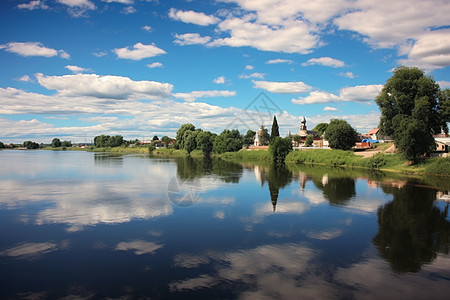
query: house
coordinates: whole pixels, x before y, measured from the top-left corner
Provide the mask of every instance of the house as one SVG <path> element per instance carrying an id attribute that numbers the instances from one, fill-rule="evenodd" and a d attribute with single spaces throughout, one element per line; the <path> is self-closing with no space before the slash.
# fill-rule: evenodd
<path id="1" fill-rule="evenodd" d="M 379 140 L 380 138 L 379 134 L 379 130 L 380 129 L 377 128 L 369 130 L 368 135 L 367 133 L 368 138 L 370 138 L 372 140 Z"/>

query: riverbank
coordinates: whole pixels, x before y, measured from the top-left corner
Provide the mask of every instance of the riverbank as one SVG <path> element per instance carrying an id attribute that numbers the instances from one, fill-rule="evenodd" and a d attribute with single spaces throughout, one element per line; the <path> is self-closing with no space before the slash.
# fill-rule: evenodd
<path id="1" fill-rule="evenodd" d="M 401 173 L 411 175 L 429 175 L 450 176 L 450 158 L 427 158 L 414 165 L 408 164 L 408 161 L 398 154 L 383 152 L 384 148 L 380 148 L 375 155 L 368 157 L 358 155 L 351 151 L 324 149 L 296 150 L 290 152 L 286 157 L 285 162 L 287 166 L 306 165 L 336 166 Z M 211 154 L 212 157 L 220 158 L 225 160 L 237 162 L 256 162 L 267 163 L 272 161 L 270 152 L 266 150 L 254 150 L 250 151 L 244 149 L 237 152 L 228 152 L 221 154 Z M 65 150 L 72 151 L 107 152 L 121 154 L 149 154 L 149 147 L 132 147 L 94 148 L 68 148 Z M 190 156 L 186 150 L 160 148 L 152 151 L 151 154 L 156 157 L 166 158 L 179 157 L 203 157 L 203 153 L 199 150 L 195 150 L 190 153 Z M 64 150 L 61 148 L 49 148 L 44 150 Z"/>

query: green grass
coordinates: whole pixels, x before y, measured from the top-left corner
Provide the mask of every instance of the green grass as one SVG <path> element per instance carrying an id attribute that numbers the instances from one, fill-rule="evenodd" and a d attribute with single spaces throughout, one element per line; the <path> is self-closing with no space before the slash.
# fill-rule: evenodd
<path id="1" fill-rule="evenodd" d="M 175 157 L 187 157 L 189 156 L 186 150 L 170 149 L 165 148 L 161 148 L 153 151 L 152 154 L 157 157 L 162 157 L 166 158 Z"/>
<path id="2" fill-rule="evenodd" d="M 225 160 L 238 161 L 250 162 L 253 161 L 271 161 L 272 159 L 270 154 L 268 150 L 255 150 L 249 151 L 245 150 L 241 150 L 237 152 L 228 152 L 218 155 L 214 155 L 221 158 Z"/>
<path id="3" fill-rule="evenodd" d="M 356 155 L 351 151 L 335 150 L 317 149 L 310 150 L 294 151 L 290 152 L 286 157 L 285 164 L 316 164 L 332 166 L 363 166 L 363 158 Z"/>

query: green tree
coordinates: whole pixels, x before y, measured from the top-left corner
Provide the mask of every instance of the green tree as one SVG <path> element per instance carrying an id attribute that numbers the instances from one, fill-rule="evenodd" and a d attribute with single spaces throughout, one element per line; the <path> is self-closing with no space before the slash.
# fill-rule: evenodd
<path id="1" fill-rule="evenodd" d="M 306 147 L 310 147 L 312 146 L 314 141 L 313 137 L 314 136 L 310 134 L 310 135 L 307 136 L 305 141 L 305 145 Z"/>
<path id="2" fill-rule="evenodd" d="M 109 147 L 109 142 L 110 136 L 108 135 L 99 135 L 101 136 L 96 136 L 94 139 L 94 145 L 96 148 L 103 147 Z"/>
<path id="3" fill-rule="evenodd" d="M 163 140 L 165 147 L 168 147 L 169 141 L 170 143 L 170 138 L 167 136 L 163 136 L 161 139 L 162 142 Z"/>
<path id="4" fill-rule="evenodd" d="M 282 138 L 278 136 L 274 138 L 269 147 L 269 151 L 271 152 L 272 156 L 273 162 L 277 164 L 283 164 L 286 156 L 292 149 L 292 142 L 290 138 L 289 137 L 283 138 Z"/>
<path id="5" fill-rule="evenodd" d="M 277 121 L 276 116 L 274 116 L 273 121 L 271 132 L 270 138 L 270 142 L 273 142 L 275 138 L 280 136 L 279 133 L 279 127 Z"/>
<path id="6" fill-rule="evenodd" d="M 264 146 L 269 144 L 270 138 L 269 133 L 268 135 L 268 130 L 263 126 L 265 125 L 261 125 L 260 130 L 258 132 L 258 137 L 261 144 L 262 145 Z"/>
<path id="7" fill-rule="evenodd" d="M 242 149 L 243 143 L 242 138 L 238 130 L 235 129 L 230 131 L 230 130 L 225 129 L 220 135 L 216 137 L 213 148 L 215 153 L 234 152 L 238 151 Z"/>
<path id="8" fill-rule="evenodd" d="M 37 149 L 39 148 L 39 144 L 35 142 L 31 141 L 26 141 L 23 143 L 24 147 L 26 147 L 28 149 Z"/>
<path id="9" fill-rule="evenodd" d="M 209 156 L 213 149 L 214 140 L 216 135 L 215 135 L 208 131 L 201 131 L 203 132 L 199 132 L 196 138 L 196 140 L 197 148 L 203 152 L 204 156 Z"/>
<path id="10" fill-rule="evenodd" d="M 299 144 L 301 144 L 302 141 L 300 136 L 296 134 L 296 136 L 295 134 L 292 138 L 292 140 Z"/>
<path id="11" fill-rule="evenodd" d="M 5 147 L 5 146 L 3 142 L 0 142 L 0 149 L 6 148 Z"/>
<path id="12" fill-rule="evenodd" d="M 246 134 L 243 137 L 243 145 L 248 147 L 249 146 L 253 145 L 256 132 L 252 130 L 248 130 Z"/>
<path id="13" fill-rule="evenodd" d="M 320 123 L 318 124 L 311 130 L 317 132 L 317 134 L 320 138 L 323 135 L 326 130 L 328 126 L 328 123 Z"/>
<path id="14" fill-rule="evenodd" d="M 152 139 L 152 141 L 156 141 L 160 139 L 158 137 L 156 134 Z"/>
<path id="15" fill-rule="evenodd" d="M 424 74 L 424 71 L 414 67 L 411 68 L 402 66 L 395 69 L 394 74 L 387 81 L 382 90 L 375 100 L 381 111 L 381 115 L 379 127 L 381 132 L 386 135 L 392 136 L 397 147 L 409 159 L 414 159 L 434 148 L 434 144 L 433 133 L 438 133 L 445 124 L 442 118 L 439 106 L 439 86 L 432 77 Z M 414 134 L 421 134 L 421 137 Z"/>
<path id="16" fill-rule="evenodd" d="M 329 142 L 329 146 L 334 149 L 349 150 L 353 147 L 358 139 L 357 133 L 355 129 L 348 123 L 344 120 L 336 119 L 332 119 L 329 124 L 325 132 L 325 137 Z"/>
<path id="17" fill-rule="evenodd" d="M 70 141 L 65 141 L 67 140 L 63 141 L 62 140 L 61 145 L 63 147 L 72 147 L 72 142 Z"/>
<path id="18" fill-rule="evenodd" d="M 188 131 L 195 131 L 195 126 L 192 124 L 191 124 L 187 123 L 189 124 L 184 124 L 180 126 L 180 127 L 177 131 L 176 136 L 176 140 L 174 146 L 174 148 L 179 149 L 184 149 L 184 142 L 185 132 Z"/>
<path id="19" fill-rule="evenodd" d="M 190 154 L 191 152 L 197 148 L 197 144 L 196 139 L 199 133 L 203 131 L 200 130 L 195 130 L 197 131 L 186 131 L 183 136 L 184 145 L 183 149 L 184 149 Z"/>
<path id="20" fill-rule="evenodd" d="M 52 141 L 52 148 L 57 148 L 62 146 L 62 144 L 59 138 L 54 138 Z"/>
<path id="21" fill-rule="evenodd" d="M 444 131 L 448 134 L 448 128 L 447 123 L 449 123 L 450 121 L 450 89 L 444 89 L 446 90 L 442 90 L 439 94 L 439 110 L 441 115 L 443 126 Z"/>

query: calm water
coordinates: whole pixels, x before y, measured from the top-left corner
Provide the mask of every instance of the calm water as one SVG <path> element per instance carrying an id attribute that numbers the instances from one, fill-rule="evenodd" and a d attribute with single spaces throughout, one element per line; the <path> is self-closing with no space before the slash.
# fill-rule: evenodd
<path id="1" fill-rule="evenodd" d="M 450 218 L 448 212 L 448 179 L 430 178 L 413 182 L 403 178 L 392 178 L 385 174 L 356 174 L 338 169 L 302 168 L 293 170 L 192 159 L 157 159 L 142 155 L 114 156 L 106 154 L 78 152 L 26 151 L 0 151 L 0 298 L 48 299 L 61 298 L 101 299 L 106 298 L 137 299 L 237 299 L 450 299 Z"/>

